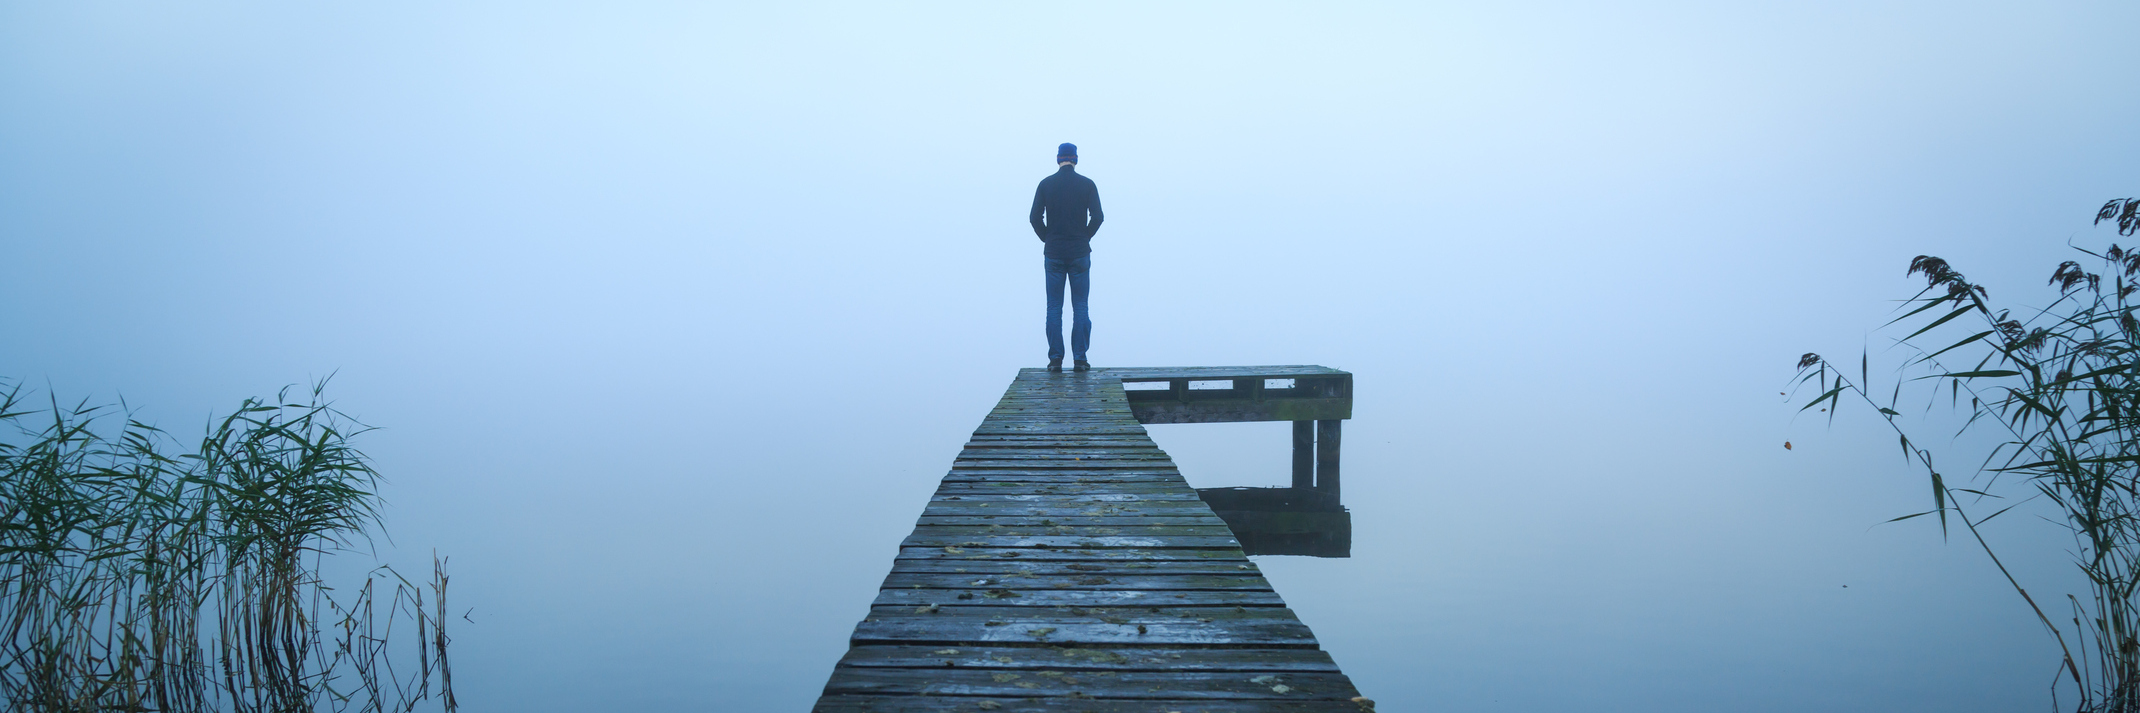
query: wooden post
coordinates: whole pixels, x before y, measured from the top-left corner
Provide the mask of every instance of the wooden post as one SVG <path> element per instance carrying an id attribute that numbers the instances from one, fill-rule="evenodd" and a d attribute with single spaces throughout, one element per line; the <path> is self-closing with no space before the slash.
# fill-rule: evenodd
<path id="1" fill-rule="evenodd" d="M 1293 454 L 1292 487 L 1305 489 L 1314 487 L 1315 454 L 1315 421 L 1301 420 L 1293 422 Z"/>
<path id="2" fill-rule="evenodd" d="M 1342 420 L 1318 420 L 1317 424 L 1316 453 L 1316 487 L 1326 492 L 1334 502 L 1340 498 L 1339 492 L 1340 484 L 1339 472 Z"/>

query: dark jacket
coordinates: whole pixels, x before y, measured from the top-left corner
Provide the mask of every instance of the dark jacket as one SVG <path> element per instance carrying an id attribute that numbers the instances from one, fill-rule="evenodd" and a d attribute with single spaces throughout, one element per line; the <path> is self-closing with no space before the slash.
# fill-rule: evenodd
<path id="1" fill-rule="evenodd" d="M 1045 254 L 1048 258 L 1075 259 L 1090 254 L 1089 241 L 1105 219 L 1094 181 L 1076 173 L 1072 165 L 1060 167 L 1056 173 L 1043 179 L 1038 185 L 1030 213 L 1030 222 L 1037 235 L 1046 243 Z"/>

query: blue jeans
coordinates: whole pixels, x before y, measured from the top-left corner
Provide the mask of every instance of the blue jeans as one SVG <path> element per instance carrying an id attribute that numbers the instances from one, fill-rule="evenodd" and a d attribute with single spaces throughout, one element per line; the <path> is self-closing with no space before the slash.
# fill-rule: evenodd
<path id="1" fill-rule="evenodd" d="M 1061 359 L 1064 355 L 1062 332 L 1062 310 L 1066 277 L 1070 287 L 1073 318 L 1071 350 L 1075 360 L 1085 360 L 1090 339 L 1091 325 L 1088 312 L 1089 272 L 1091 261 L 1089 256 L 1072 259 L 1045 258 L 1047 306 L 1046 326 L 1050 359 Z"/>

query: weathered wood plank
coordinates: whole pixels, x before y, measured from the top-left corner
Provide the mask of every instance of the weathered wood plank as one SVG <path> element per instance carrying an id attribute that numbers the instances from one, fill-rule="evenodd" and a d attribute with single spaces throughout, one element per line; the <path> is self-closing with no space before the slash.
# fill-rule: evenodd
<path id="1" fill-rule="evenodd" d="M 970 646 L 958 648 L 888 645 L 855 647 L 840 661 L 843 665 L 874 668 L 949 668 L 1020 670 L 1037 668 L 1070 671 L 1161 671 L 1300 672 L 1336 673 L 1339 669 L 1326 651 L 1305 649 L 1235 649 L 1127 647 L 1099 648 Z"/>
<path id="2" fill-rule="evenodd" d="M 959 454 L 959 460 L 1060 460 L 1064 458 L 1098 460 L 1105 458 L 1116 460 L 1152 460 L 1156 462 L 1174 462 L 1155 447 L 966 447 Z"/>
<path id="3" fill-rule="evenodd" d="M 932 504 L 924 510 L 924 517 L 1032 517 L 1047 518 L 1092 517 L 1203 517 L 1210 511 L 1186 505 L 1175 506 L 1144 503 L 1073 503 L 1051 504 L 956 501 L 945 501 Z"/>
<path id="4" fill-rule="evenodd" d="M 1132 433 L 1132 435 L 1087 435 L 1087 437 L 1049 437 L 1049 435 L 991 435 L 991 437 L 976 437 L 966 443 L 997 443 L 997 445 L 1010 445 L 1010 443 L 1055 443 L 1055 445 L 1111 445 L 1111 443 L 1138 443 L 1138 445 L 1156 445 L 1146 433 Z"/>
<path id="5" fill-rule="evenodd" d="M 1198 508 L 1196 504 L 1170 505 L 1147 503 L 1095 503 L 1057 504 L 961 502 L 937 502 L 925 509 L 924 516 L 943 517 L 1018 516 L 1047 518 L 1076 516 L 1095 517 L 1155 515 L 1162 516 L 1201 516 L 1209 511 L 1208 507 Z"/>
<path id="6" fill-rule="evenodd" d="M 1108 700 L 1061 697 L 1039 698 L 912 695 L 877 695 L 829 695 L 819 700 L 812 713 L 978 713 L 1373 713 L 1372 705 L 1332 700 L 1236 700 L 1214 699 L 1193 700 L 1173 699 Z"/>
<path id="7" fill-rule="evenodd" d="M 925 508 L 924 516 L 943 517 L 1020 516 L 1045 518 L 1079 516 L 1089 517 L 1130 516 L 1204 516 L 1210 509 L 1196 507 L 1199 503 L 1172 504 L 1160 503 L 1061 503 L 1057 504 L 1008 502 L 939 501 Z"/>
<path id="8" fill-rule="evenodd" d="M 1275 646 L 1314 647 L 1316 642 L 1308 628 L 1282 607 L 1242 608 L 1250 614 L 1273 612 L 1284 616 L 1179 616 L 1146 614 L 1100 617 L 1078 617 L 1054 614 L 1053 608 L 974 607 L 968 613 L 950 614 L 954 607 L 942 606 L 943 614 L 922 614 L 906 608 L 881 608 L 859 623 L 850 641 L 857 643 L 926 643 L 953 646 L 963 643 L 1089 644 L 1207 646 Z M 1169 611 L 1213 614 L 1238 611 L 1225 608 L 1187 608 Z"/>
<path id="9" fill-rule="evenodd" d="M 1032 461 L 1059 462 L 1067 459 L 1072 462 L 1126 461 L 1140 463 L 1171 463 L 1171 459 L 1163 454 L 1083 449 L 1012 450 L 1008 449 L 970 449 L 957 456 L 957 461 L 998 461 L 1013 462 Z"/>
<path id="10" fill-rule="evenodd" d="M 1051 476 L 992 473 L 973 474 L 958 472 L 945 476 L 940 484 L 985 484 L 993 486 L 998 483 L 1029 485 L 1036 489 L 1053 486 L 1059 489 L 1063 486 L 1121 484 L 1158 484 L 1187 486 L 1186 478 L 1173 474 L 1133 474 L 1104 476 L 1074 475 Z M 1001 490 L 997 492 L 1016 492 Z"/>
<path id="11" fill-rule="evenodd" d="M 1077 561 L 1123 560 L 1156 562 L 1175 559 L 1213 561 L 1217 560 L 1247 562 L 1245 554 L 1235 544 L 1222 547 L 1150 549 L 1130 548 L 992 548 L 981 546 L 918 546 L 902 547 L 896 559 L 949 559 L 970 561 L 993 559 L 1035 559 Z"/>
<path id="12" fill-rule="evenodd" d="M 951 486 L 985 488 L 995 492 L 1018 492 L 1007 488 L 1029 488 L 1034 492 L 1068 492 L 1065 488 L 1104 487 L 1115 485 L 1146 485 L 1180 487 L 1188 485 L 1181 476 L 1138 475 L 1115 477 L 1057 477 L 985 474 L 978 475 L 955 474 L 944 477 L 939 486 Z"/>
<path id="13" fill-rule="evenodd" d="M 963 500 L 969 502 L 1066 503 L 1110 503 L 1201 502 L 1200 498 L 1192 489 L 1178 489 L 1174 492 L 1165 492 L 1149 494 L 1071 493 L 1033 493 L 995 492 L 970 495 L 950 495 L 933 497 L 931 502 L 939 502 Z"/>
<path id="14" fill-rule="evenodd" d="M 944 480 L 939 487 L 936 494 L 964 496 L 1015 492 L 1038 495 L 1063 494 L 1166 494 L 1177 493 L 1182 489 L 1180 480 L 1141 479 L 1129 480 L 1087 478 L 1063 482 L 1054 482 L 1023 480 Z"/>
<path id="15" fill-rule="evenodd" d="M 1040 517 L 1012 516 L 1005 517 L 989 516 L 933 516 L 924 514 L 919 520 L 919 525 L 983 525 L 996 524 L 1008 526 L 1045 526 L 1062 525 L 1085 526 L 1134 525 L 1211 525 L 1224 526 L 1226 522 L 1222 518 L 1199 515 L 1191 516 L 1166 516 L 1162 515 L 1140 516 L 1078 516 Z"/>
<path id="16" fill-rule="evenodd" d="M 1159 450 L 1157 444 L 1148 438 L 1123 439 L 1116 441 L 1098 438 L 1067 439 L 1049 438 L 1045 439 L 979 440 L 969 441 L 964 447 L 970 450 L 1007 451 L 1048 450 L 1140 451 Z"/>
<path id="17" fill-rule="evenodd" d="M 1226 590 L 1107 590 L 913 589 L 882 589 L 872 605 L 917 607 L 937 605 L 1052 607 L 1151 607 L 1155 606 L 1180 607 L 1285 606 L 1282 596 L 1270 591 Z"/>
<path id="18" fill-rule="evenodd" d="M 1112 367 L 1101 369 L 1096 373 L 1127 382 L 1184 378 L 1198 380 L 1224 380 L 1259 377 L 1268 378 L 1292 378 L 1300 376 L 1324 376 L 1349 375 L 1349 372 L 1315 365 L 1276 365 L 1268 366 Z"/>
<path id="19" fill-rule="evenodd" d="M 1105 699 L 1145 699 L 1160 698 L 1205 699 L 1347 700 L 1359 694 L 1344 675 L 1325 672 L 1292 672 L 1252 675 L 1236 672 L 1179 671 L 1175 672 L 1108 671 L 1094 672 L 1017 672 L 976 670 L 953 667 L 931 670 L 904 670 L 857 667 L 835 673 L 825 690 L 831 694 L 863 694 L 989 696 L 1041 697 L 1046 696 L 1076 696 Z"/>
<path id="20" fill-rule="evenodd" d="M 914 536 L 960 537 L 972 536 L 1021 537 L 1058 536 L 1071 537 L 1108 537 L 1115 536 L 1160 537 L 1187 536 L 1232 537 L 1232 531 L 1223 523 L 1204 525 L 1151 525 L 1147 524 L 1106 526 L 1078 525 L 1063 524 L 1022 526 L 997 524 L 979 525 L 919 525 L 914 531 Z"/>
<path id="21" fill-rule="evenodd" d="M 1232 575 L 1150 575 L 1121 573 L 1062 575 L 1039 574 L 1023 575 L 939 573 L 913 573 L 894 571 L 884 581 L 883 588 L 957 588 L 1026 590 L 1059 589 L 1162 590 L 1217 590 L 1222 589 L 1268 591 L 1272 587 L 1260 574 L 1248 572 Z"/>
<path id="22" fill-rule="evenodd" d="M 901 547 L 1027 547 L 1047 549 L 1160 548 L 1238 548 L 1239 542 L 1233 537 L 1079 537 L 1057 536 L 1014 537 L 972 536 L 939 536 L 924 534 L 912 534 L 902 541 Z"/>
<path id="23" fill-rule="evenodd" d="M 977 481 L 1035 482 L 1040 483 L 1088 482 L 1092 483 L 1149 481 L 1154 482 L 1186 482 L 1185 478 L 1176 469 L 1121 470 L 1109 471 L 1104 473 L 1012 468 L 985 468 L 952 470 L 944 478 L 949 482 Z"/>
<path id="24" fill-rule="evenodd" d="M 1072 576 L 1095 574 L 1114 576 L 1136 574 L 1159 575 L 1195 574 L 1240 575 L 1246 573 L 1261 574 L 1253 563 L 1220 562 L 1205 560 L 1170 560 L 1154 562 L 1127 561 L 1076 562 L 1019 559 L 1010 560 L 957 561 L 953 560 L 895 560 L 893 572 L 915 573 L 1042 574 Z"/>
<path id="25" fill-rule="evenodd" d="M 1058 471 L 1067 470 L 1090 471 L 1142 470 L 1155 471 L 1178 470 L 1170 461 L 1132 460 L 1071 460 L 960 459 L 954 461 L 953 470 L 1000 469 L 1011 468 L 1040 471 Z"/>
<path id="26" fill-rule="evenodd" d="M 985 488 L 970 492 L 939 492 L 932 495 L 926 507 L 963 508 L 1006 508 L 1010 507 L 1080 509 L 1102 508 L 1193 509 L 1202 501 L 1172 497 L 1167 493 L 1074 493 L 1058 489 L 1053 492 L 1041 492 L 1037 482 L 1028 488 Z M 1195 493 L 1183 484 L 1178 489 Z M 1008 499 L 1005 495 L 1017 495 L 1022 497 Z"/>

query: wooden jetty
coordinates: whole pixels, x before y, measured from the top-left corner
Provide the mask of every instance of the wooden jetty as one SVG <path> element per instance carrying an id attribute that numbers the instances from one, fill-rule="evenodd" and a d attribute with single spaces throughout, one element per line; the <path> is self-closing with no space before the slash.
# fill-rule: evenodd
<path id="1" fill-rule="evenodd" d="M 1351 374 L 1319 366 L 1100 369 L 1082 373 L 1024 369 L 969 441 L 901 547 L 888 578 L 813 710 L 821 713 L 979 711 L 1244 713 L 1249 711 L 1356 712 L 1373 709 L 1243 552 L 1240 542 L 1147 435 L 1142 423 L 1295 420 L 1295 486 L 1315 487 L 1318 464 L 1327 464 L 1330 503 L 1335 503 L 1339 423 L 1351 414 Z M 1124 383 L 1165 382 L 1164 389 L 1125 391 Z"/>

